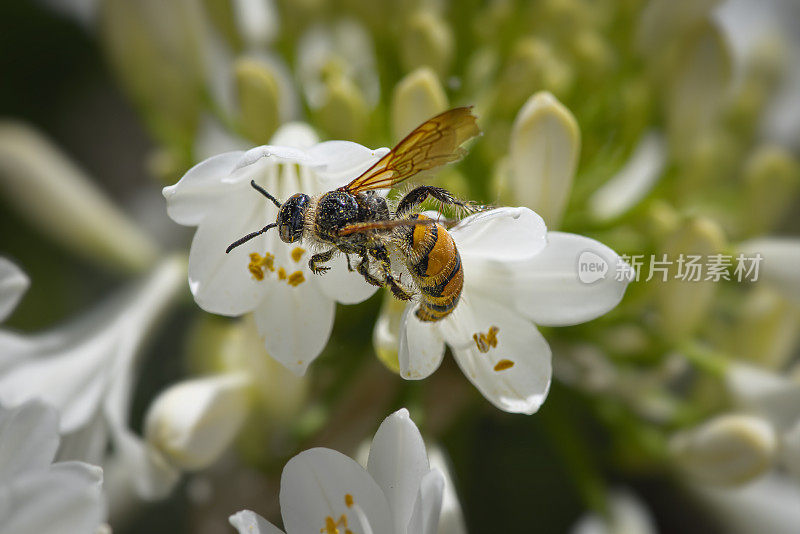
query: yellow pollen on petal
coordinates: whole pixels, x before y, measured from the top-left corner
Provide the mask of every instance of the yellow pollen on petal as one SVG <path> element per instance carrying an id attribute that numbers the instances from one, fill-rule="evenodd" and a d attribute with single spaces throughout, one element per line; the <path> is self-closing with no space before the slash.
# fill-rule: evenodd
<path id="1" fill-rule="evenodd" d="M 491 326 L 486 334 L 482 333 L 474 333 L 472 337 L 480 353 L 487 353 L 491 348 L 496 348 L 498 341 L 497 335 L 499 332 L 499 328 L 495 326 Z"/>
<path id="2" fill-rule="evenodd" d="M 348 508 L 352 507 L 352 506 L 354 503 L 354 499 L 352 495 L 350 494 L 346 494 L 345 497 L 345 503 Z"/>
<path id="3" fill-rule="evenodd" d="M 325 534 L 353 534 L 347 527 L 347 515 L 342 514 L 337 522 L 334 518 L 328 515 L 325 519 L 325 526 L 320 529 L 320 533 Z M 342 532 L 338 527 L 344 527 L 344 530 Z"/>
<path id="4" fill-rule="evenodd" d="M 296 271 L 289 276 L 287 282 L 290 286 L 295 287 L 305 281 L 304 275 L 302 271 Z"/>
<path id="5" fill-rule="evenodd" d="M 287 278 L 287 274 L 285 269 L 282 267 L 281 266 L 278 270 L 278 279 L 280 280 L 284 280 Z"/>
<path id="6" fill-rule="evenodd" d="M 264 279 L 264 269 L 271 271 L 274 271 L 274 256 L 268 252 L 263 257 L 256 253 L 252 253 L 249 255 L 250 261 L 248 265 L 248 269 L 254 279 L 259 280 L 259 281 Z"/>
<path id="7" fill-rule="evenodd" d="M 305 249 L 301 247 L 296 247 L 292 250 L 291 255 L 292 259 L 296 262 L 300 262 L 301 259 L 303 254 L 305 253 Z"/>
<path id="8" fill-rule="evenodd" d="M 510 360 L 506 359 L 500 359 L 502 360 L 498 361 L 494 367 L 494 371 L 498 371 L 497 372 L 501 371 L 506 370 L 514 366 L 514 362 Z"/>

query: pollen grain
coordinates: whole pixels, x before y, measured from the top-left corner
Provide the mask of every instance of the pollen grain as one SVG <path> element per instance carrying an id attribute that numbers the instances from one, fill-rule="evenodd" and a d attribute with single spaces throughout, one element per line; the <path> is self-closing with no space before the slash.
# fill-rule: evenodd
<path id="1" fill-rule="evenodd" d="M 515 362 L 507 359 L 501 359 L 496 363 L 494 367 L 494 371 L 498 372 L 503 371 L 509 369 L 514 366 Z"/>

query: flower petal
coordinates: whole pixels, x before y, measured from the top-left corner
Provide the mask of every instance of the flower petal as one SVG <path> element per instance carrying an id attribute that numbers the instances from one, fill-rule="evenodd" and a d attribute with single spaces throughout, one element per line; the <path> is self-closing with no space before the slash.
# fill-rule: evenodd
<path id="1" fill-rule="evenodd" d="M 393 527 L 389 507 L 381 488 L 357 462 L 339 452 L 323 448 L 315 448 L 300 453 L 287 463 L 282 473 L 280 499 L 284 527 L 289 534 L 317 533 L 325 525 L 327 517 L 337 522 L 344 514 L 350 521 L 357 516 L 353 508 L 357 505 L 365 514 L 374 533 L 393 532 Z M 357 521 L 353 521 L 353 534 L 363 534 Z"/>
<path id="2" fill-rule="evenodd" d="M 334 300 L 343 304 L 354 304 L 362 302 L 372 296 L 378 288 L 369 284 L 358 272 L 350 272 L 347 268 L 347 261 L 343 254 L 338 254 L 327 264 L 332 269 L 323 275 L 313 275 L 313 279 L 325 295 Z M 350 265 L 355 269 L 355 264 L 361 260 L 352 256 Z"/>
<path id="3" fill-rule="evenodd" d="M 191 168 L 176 184 L 164 188 L 162 192 L 167 202 L 167 214 L 178 224 L 189 226 L 198 225 L 203 219 L 207 215 L 219 205 L 220 195 L 231 187 L 227 184 L 223 183 L 222 179 L 233 171 L 236 164 L 245 152 L 239 151 L 233 151 L 214 156 L 205 160 Z"/>
<path id="4" fill-rule="evenodd" d="M 751 240 L 741 244 L 737 249 L 747 257 L 755 258 L 757 254 L 764 258 L 761 262 L 759 280 L 772 285 L 793 302 L 800 304 L 800 274 L 797 267 L 800 263 L 800 239 L 794 238 L 764 238 Z"/>
<path id="5" fill-rule="evenodd" d="M 273 285 L 271 280 L 256 280 L 248 269 L 251 253 L 263 254 L 276 246 L 280 246 L 276 233 L 270 232 L 226 253 L 227 247 L 235 240 L 275 220 L 275 207 L 263 199 L 248 187 L 228 191 L 224 200 L 218 203 L 217 211 L 207 217 L 198 228 L 191 245 L 188 271 L 190 288 L 198 305 L 206 311 L 222 315 L 236 316 L 253 310 L 269 291 Z"/>
<path id="6" fill-rule="evenodd" d="M 466 376 L 493 405 L 507 412 L 532 414 L 537 411 L 547 396 L 552 374 L 550 347 L 534 325 L 513 310 L 502 306 L 487 298 L 465 294 L 453 313 L 442 321 L 441 327 L 446 341 L 452 348 L 457 362 Z M 496 347 L 489 346 L 487 352 L 480 352 L 474 336 L 487 335 L 494 326 L 496 330 Z"/>
<path id="7" fill-rule="evenodd" d="M 47 469 L 52 461 L 59 446 L 58 423 L 58 414 L 54 408 L 42 402 L 34 400 L 10 409 L 0 406 L 0 481 L 9 481 L 15 476 L 27 471 Z"/>
<path id="8" fill-rule="evenodd" d="M 464 219 L 456 226 L 449 231 L 456 243 L 462 258 L 466 264 L 478 260 L 491 260 L 499 263 L 529 259 L 541 252 L 546 247 L 546 227 L 541 217 L 526 207 L 504 207 L 472 215 Z"/>
<path id="9" fill-rule="evenodd" d="M 524 271 L 514 271 L 512 280 L 508 280 L 506 284 L 514 297 L 515 306 L 526 316 L 538 324 L 553 326 L 564 326 L 582 323 L 598 317 L 613 309 L 621 300 L 629 282 L 631 269 L 613 250 L 594 240 L 580 235 L 549 231 L 547 247 L 527 265 Z M 598 265 L 602 272 L 585 274 L 578 270 L 589 264 Z M 491 285 L 483 283 L 481 287 L 487 291 L 491 291 Z"/>
<path id="10" fill-rule="evenodd" d="M 277 284 L 269 296 L 254 311 L 254 316 L 258 330 L 263 339 L 268 353 L 297 375 L 305 374 L 307 367 L 322 351 L 326 345 L 332 329 L 335 309 L 335 303 L 320 292 L 317 286 L 306 281 L 294 288 L 282 283 Z"/>
<path id="11" fill-rule="evenodd" d="M 42 534 L 58 534 L 66 532 L 95 532 L 106 516 L 105 505 L 101 486 L 102 480 L 102 469 L 78 462 L 67 462 L 60 464 L 55 464 L 51 469 L 29 473 L 17 478 L 0 490 L 0 514 L 3 518 L 0 528 L 0 534 L 13 534 L 27 532 Z"/>
<path id="12" fill-rule="evenodd" d="M 396 532 L 400 533 L 408 530 L 410 520 L 422 479 L 430 470 L 426 449 L 419 430 L 410 418 L 408 411 L 404 408 L 392 414 L 384 420 L 375 434 L 370 451 L 367 467 L 368 472 L 384 492 L 391 511 Z M 420 532 L 418 529 L 409 532 Z"/>
<path id="13" fill-rule="evenodd" d="M 423 478 L 419 486 L 419 490 L 417 494 L 408 528 L 404 531 L 397 531 L 411 534 L 436 534 L 438 529 L 440 515 L 442 508 L 445 480 L 441 472 L 435 469 L 428 472 Z"/>
<path id="14" fill-rule="evenodd" d="M 229 523 L 241 534 L 284 534 L 284 532 L 259 515 L 249 510 L 243 510 L 234 514 L 229 517 Z"/>
<path id="15" fill-rule="evenodd" d="M 434 323 L 421 322 L 414 313 L 418 306 L 411 305 L 406 307 L 401 320 L 399 341 L 398 360 L 402 377 L 408 379 L 421 379 L 425 378 L 434 372 L 442 362 L 444 354 L 444 341 L 438 329 Z"/>
<path id="16" fill-rule="evenodd" d="M 623 214 L 642 200 L 653 188 L 662 174 L 666 163 L 667 155 L 667 149 L 665 140 L 659 132 L 652 131 L 644 135 L 623 167 L 612 177 L 592 194 L 588 202 L 589 211 L 598 220 L 605 221 L 613 219 Z"/>
<path id="17" fill-rule="evenodd" d="M 4 321 L 16 307 L 19 301 L 30 285 L 30 281 L 26 274 L 13 263 L 5 258 L 0 257 L 0 322 Z"/>
<path id="18" fill-rule="evenodd" d="M 324 162 L 324 166 L 317 170 L 317 174 L 327 190 L 345 185 L 364 172 L 388 152 L 389 148 L 380 148 L 372 150 L 359 144 L 347 141 L 328 141 L 316 145 L 308 150 L 309 154 L 317 161 Z"/>

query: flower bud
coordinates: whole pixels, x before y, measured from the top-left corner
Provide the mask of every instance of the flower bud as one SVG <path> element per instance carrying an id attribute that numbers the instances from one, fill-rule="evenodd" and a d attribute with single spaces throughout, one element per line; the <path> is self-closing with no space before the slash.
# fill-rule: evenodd
<path id="1" fill-rule="evenodd" d="M 794 238 L 763 238 L 746 241 L 738 246 L 738 252 L 752 258 L 759 256 L 762 258 L 759 268 L 758 280 L 776 289 L 785 297 L 796 304 L 800 305 L 800 258 L 800 239 Z"/>
<path id="2" fill-rule="evenodd" d="M 747 208 L 742 214 L 746 221 L 748 233 L 756 235 L 765 233 L 780 223 L 790 210 L 800 190 L 800 165 L 795 157 L 788 151 L 776 145 L 766 145 L 758 148 L 749 154 L 744 167 L 744 196 Z"/>
<path id="3" fill-rule="evenodd" d="M 760 418 L 747 415 L 731 414 L 717 417 L 695 428 L 683 431 L 673 436 L 670 442 L 671 453 L 678 466 L 690 477 L 701 483 L 725 486 L 732 486 L 746 483 L 761 475 L 772 467 L 777 451 L 778 442 L 772 427 L 768 422 Z"/>
<path id="4" fill-rule="evenodd" d="M 20 124 L 6 122 L 0 124 L 0 190 L 13 207 L 33 225 L 67 249 L 104 264 L 127 271 L 142 271 L 155 262 L 158 252 L 155 242 L 98 190 L 88 176 L 37 131 Z"/>
<path id="5" fill-rule="evenodd" d="M 201 10 L 195 0 L 178 0 L 164 3 L 158 0 L 144 0 L 133 2 L 125 0 L 103 0 L 100 5 L 99 30 L 111 63 L 126 90 L 145 115 L 145 121 L 157 139 L 163 143 L 186 148 L 190 146 L 200 109 L 205 73 L 202 41 L 205 37 Z"/>
<path id="6" fill-rule="evenodd" d="M 315 114 L 319 124 L 332 138 L 358 140 L 362 138 L 367 125 L 369 109 L 366 101 L 358 86 L 347 77 L 343 75 L 330 77 L 326 84 L 326 98 L 322 105 Z"/>
<path id="7" fill-rule="evenodd" d="M 227 448 L 238 433 L 247 413 L 249 380 L 242 374 L 227 374 L 183 381 L 172 386 L 160 394 L 151 405 L 145 419 L 144 432 L 146 440 L 176 466 L 185 470 L 199 470 L 211 465 Z"/>
<path id="8" fill-rule="evenodd" d="M 677 340 L 689 335 L 702 323 L 710 308 L 719 282 L 705 279 L 707 274 L 702 270 L 697 280 L 687 266 L 693 256 L 699 256 L 696 264 L 705 265 L 709 256 L 721 253 L 725 243 L 724 235 L 718 224 L 707 218 L 695 218 L 686 221 L 667 237 L 660 254 L 656 254 L 652 261 L 661 261 L 665 253 L 668 264 L 659 266 L 666 269 L 666 275 L 656 269 L 655 263 L 651 264 L 647 279 L 652 271 L 652 281 L 657 284 L 656 303 L 659 311 L 661 328 L 666 336 Z"/>
<path id="9" fill-rule="evenodd" d="M 716 119 L 727 94 L 731 77 L 731 55 L 720 29 L 710 22 L 702 25 L 687 41 L 684 48 L 679 54 L 675 70 L 667 82 L 666 111 L 667 126 L 671 144 L 677 155 L 681 157 L 687 154 L 701 136 L 707 132 Z"/>
<path id="10" fill-rule="evenodd" d="M 239 104 L 240 115 L 239 119 L 244 133 L 250 140 L 259 145 L 267 144 L 280 123 L 280 92 L 276 77 L 271 71 L 270 66 L 253 59 L 241 58 L 234 64 L 234 72 Z"/>
<path id="11" fill-rule="evenodd" d="M 517 202 L 534 210 L 543 218 L 551 230 L 558 228 L 571 191 L 573 179 L 577 165 L 580 148 L 580 133 L 577 122 L 571 112 L 550 93 L 540 92 L 530 97 L 515 119 L 511 135 L 509 155 L 510 161 L 511 187 L 515 194 Z"/>
<path id="12" fill-rule="evenodd" d="M 405 69 L 409 71 L 426 66 L 434 70 L 438 75 L 443 77 L 447 75 L 451 64 L 455 46 L 453 33 L 445 21 L 432 10 L 421 10 L 411 16 L 402 35 L 400 45 L 401 60 Z"/>
<path id="13" fill-rule="evenodd" d="M 446 110 L 448 105 L 448 99 L 442 86 L 433 70 L 428 67 L 422 67 L 406 75 L 397 85 L 394 90 L 391 106 L 392 129 L 394 140 L 400 140 L 413 130 L 417 126 L 426 120 Z"/>
<path id="14" fill-rule="evenodd" d="M 502 113 L 511 112 L 516 109 L 533 93 L 537 91 L 548 91 L 561 98 L 567 96 L 572 86 L 574 79 L 574 74 L 566 63 L 558 57 L 549 44 L 543 41 L 533 38 L 525 38 L 518 41 L 511 51 L 499 79 L 498 86 L 499 97 L 496 103 Z"/>

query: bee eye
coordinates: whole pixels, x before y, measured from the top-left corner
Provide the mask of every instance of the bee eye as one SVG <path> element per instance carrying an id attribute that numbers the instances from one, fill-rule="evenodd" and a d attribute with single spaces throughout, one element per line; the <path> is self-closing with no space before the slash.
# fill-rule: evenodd
<path id="1" fill-rule="evenodd" d="M 305 213 L 310 199 L 307 195 L 298 193 L 289 198 L 280 208 L 277 220 L 279 233 L 281 240 L 287 243 L 295 242 L 301 239 L 303 230 Z"/>

